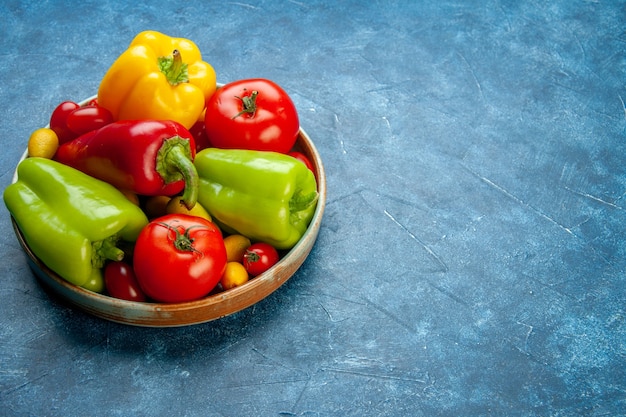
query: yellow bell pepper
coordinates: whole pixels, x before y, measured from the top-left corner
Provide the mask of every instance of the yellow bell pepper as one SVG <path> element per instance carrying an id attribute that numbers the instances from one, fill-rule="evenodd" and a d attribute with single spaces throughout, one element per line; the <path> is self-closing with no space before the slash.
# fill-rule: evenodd
<path id="1" fill-rule="evenodd" d="M 188 128 L 201 118 L 207 100 L 216 91 L 216 75 L 212 66 L 202 60 L 202 56 L 196 44 L 187 39 L 171 37 L 155 31 L 143 31 L 135 37 L 126 51 L 119 56 L 102 79 L 98 92 L 98 104 L 111 112 L 115 120 L 162 119 L 174 120 Z"/>

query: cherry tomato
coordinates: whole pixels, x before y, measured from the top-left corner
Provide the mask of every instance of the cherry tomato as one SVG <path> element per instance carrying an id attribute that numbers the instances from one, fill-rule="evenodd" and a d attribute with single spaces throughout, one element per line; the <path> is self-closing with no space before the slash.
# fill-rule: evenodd
<path id="1" fill-rule="evenodd" d="M 196 152 L 206 148 L 211 147 L 211 144 L 207 136 L 204 121 L 199 121 L 194 124 L 189 130 L 195 140 L 196 148 Z"/>
<path id="2" fill-rule="evenodd" d="M 238 234 L 232 234 L 224 238 L 224 242 L 226 249 L 227 254 L 227 258 L 229 262 L 234 261 L 241 263 L 248 247 L 250 247 L 251 243 L 250 239 L 245 236 Z"/>
<path id="3" fill-rule="evenodd" d="M 186 214 L 199 217 L 212 221 L 212 217 L 202 205 L 198 202 L 189 210 L 184 204 L 181 195 L 172 197 L 166 206 L 166 214 Z"/>
<path id="4" fill-rule="evenodd" d="M 29 138 L 28 145 L 28 156 L 41 157 L 49 159 L 53 158 L 59 146 L 58 136 L 52 129 L 44 127 L 43 128 L 39 128 L 32 132 Z"/>
<path id="5" fill-rule="evenodd" d="M 142 302 L 146 300 L 146 297 L 139 285 L 135 276 L 133 269 L 128 263 L 121 261 L 107 263 L 105 267 L 104 272 L 105 287 L 109 295 L 116 298 L 132 301 L 137 301 Z"/>
<path id="6" fill-rule="evenodd" d="M 66 122 L 69 114 L 80 107 L 76 102 L 70 101 L 64 101 L 59 104 L 52 113 L 49 124 L 51 129 L 57 134 L 60 145 L 77 137 L 77 135 L 68 128 Z"/>
<path id="7" fill-rule="evenodd" d="M 244 284 L 249 280 L 249 275 L 247 271 L 244 266 L 240 262 L 232 261 L 228 262 L 223 276 L 220 281 L 223 290 L 228 290 Z"/>
<path id="8" fill-rule="evenodd" d="M 208 294 L 219 282 L 226 267 L 227 258 L 222 236 L 218 227 L 206 219 L 184 214 L 170 214 L 152 220 L 141 232 L 136 242 L 133 257 L 134 270 L 139 284 L 146 295 L 154 300 L 162 302 L 185 302 L 198 299 Z"/>
<path id="9" fill-rule="evenodd" d="M 286 153 L 294 146 L 299 130 L 299 120 L 295 106 L 290 98 L 282 88 L 270 80 L 264 79 L 247 79 L 232 82 L 221 87 L 211 96 L 207 103 L 205 118 L 205 125 L 206 133 L 211 144 L 219 148 L 233 148 L 272 151 Z"/>
<path id="10" fill-rule="evenodd" d="M 266 271 L 278 262 L 279 258 L 279 255 L 276 249 L 272 246 L 263 242 L 258 242 L 251 245 L 246 251 L 243 257 L 243 264 L 245 268 L 251 276 L 256 276 L 261 274 Z"/>
<path id="11" fill-rule="evenodd" d="M 100 128 L 114 121 L 111 112 L 105 108 L 93 105 L 78 108 L 74 110 L 67 116 L 66 123 L 68 129 L 78 136 Z"/>
<path id="12" fill-rule="evenodd" d="M 300 152 L 296 151 L 292 151 L 287 154 L 299 160 L 305 164 L 313 173 L 314 171 L 313 166 L 309 159 L 308 160 L 307 156 Z"/>
<path id="13" fill-rule="evenodd" d="M 171 197 L 163 195 L 149 197 L 147 200 L 146 200 L 143 207 L 145 212 L 149 219 L 152 219 L 163 216 L 167 214 L 167 206 L 171 199 Z"/>

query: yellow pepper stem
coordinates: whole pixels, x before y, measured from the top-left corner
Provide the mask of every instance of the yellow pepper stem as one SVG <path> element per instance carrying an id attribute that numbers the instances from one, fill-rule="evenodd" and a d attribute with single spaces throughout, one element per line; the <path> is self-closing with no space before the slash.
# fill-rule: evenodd
<path id="1" fill-rule="evenodd" d="M 189 82 L 188 69 L 188 64 L 183 61 L 180 51 L 175 49 L 171 55 L 157 58 L 160 71 L 164 74 L 169 83 L 173 86 L 181 83 L 185 83 Z"/>

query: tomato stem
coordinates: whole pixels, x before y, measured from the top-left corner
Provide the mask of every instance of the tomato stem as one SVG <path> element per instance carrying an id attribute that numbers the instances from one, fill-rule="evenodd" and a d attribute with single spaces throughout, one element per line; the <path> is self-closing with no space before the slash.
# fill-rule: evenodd
<path id="1" fill-rule="evenodd" d="M 194 239 L 189 236 L 189 232 L 193 229 L 198 227 L 203 228 L 203 226 L 191 226 L 185 230 L 183 227 L 183 234 L 179 229 L 168 224 L 163 222 L 157 223 L 162 226 L 175 233 L 174 246 L 177 250 L 184 252 L 191 252 L 202 253 L 193 247 Z"/>
<path id="2" fill-rule="evenodd" d="M 250 251 L 246 251 L 244 258 L 248 261 L 253 263 L 259 261 L 260 257 L 256 252 Z"/>
<path id="3" fill-rule="evenodd" d="M 254 90 L 249 96 L 240 97 L 236 96 L 234 97 L 242 101 L 243 109 L 238 113 L 231 118 L 234 119 L 243 114 L 248 114 L 252 116 L 256 113 L 256 99 L 258 95 L 258 91 Z"/>

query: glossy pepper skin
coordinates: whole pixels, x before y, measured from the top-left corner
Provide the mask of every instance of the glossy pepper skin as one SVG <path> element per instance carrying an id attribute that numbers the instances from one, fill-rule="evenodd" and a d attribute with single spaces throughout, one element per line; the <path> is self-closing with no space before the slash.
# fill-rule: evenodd
<path id="1" fill-rule="evenodd" d="M 182 200 L 189 209 L 195 205 L 197 197 L 197 173 L 192 161 L 195 156 L 195 145 L 193 137 L 188 130 L 178 123 L 170 120 L 139 120 L 115 122 L 81 136 L 60 146 L 55 155 L 56 160 L 113 185 L 117 188 L 146 196 L 156 196 L 160 195 L 173 196 L 184 190 Z"/>
<path id="2" fill-rule="evenodd" d="M 132 203 L 118 190 L 111 185 L 91 177 L 70 167 L 49 159 L 31 157 L 23 160 L 17 168 L 17 180 L 6 188 L 3 195 L 5 204 L 18 226 L 31 250 L 46 266 L 71 283 L 98 292 L 104 289 L 101 267 L 107 259 L 122 260 L 124 252 L 115 246 L 119 240 L 134 242 L 142 229 L 148 223 L 148 219 L 139 207 Z"/>
<path id="3" fill-rule="evenodd" d="M 199 120 L 208 99 L 216 90 L 216 74 L 211 65 L 203 61 L 199 50 L 195 43 L 187 39 L 171 37 L 157 31 L 145 31 L 138 34 L 132 41 L 128 49 L 119 56 L 109 69 L 101 81 L 98 93 L 98 104 L 111 112 L 115 120 L 162 119 L 169 119 L 177 121 L 189 129 Z"/>
<path id="4" fill-rule="evenodd" d="M 302 163 L 287 155 L 275 152 L 233 149 L 206 148 L 198 153 L 194 162 L 200 178 L 198 200 L 210 213 L 215 221 L 227 231 L 239 233 L 253 240 L 266 242 L 278 249 L 290 249 L 298 242 L 306 230 L 314 214 L 318 197 L 317 184 L 313 173 Z"/>

